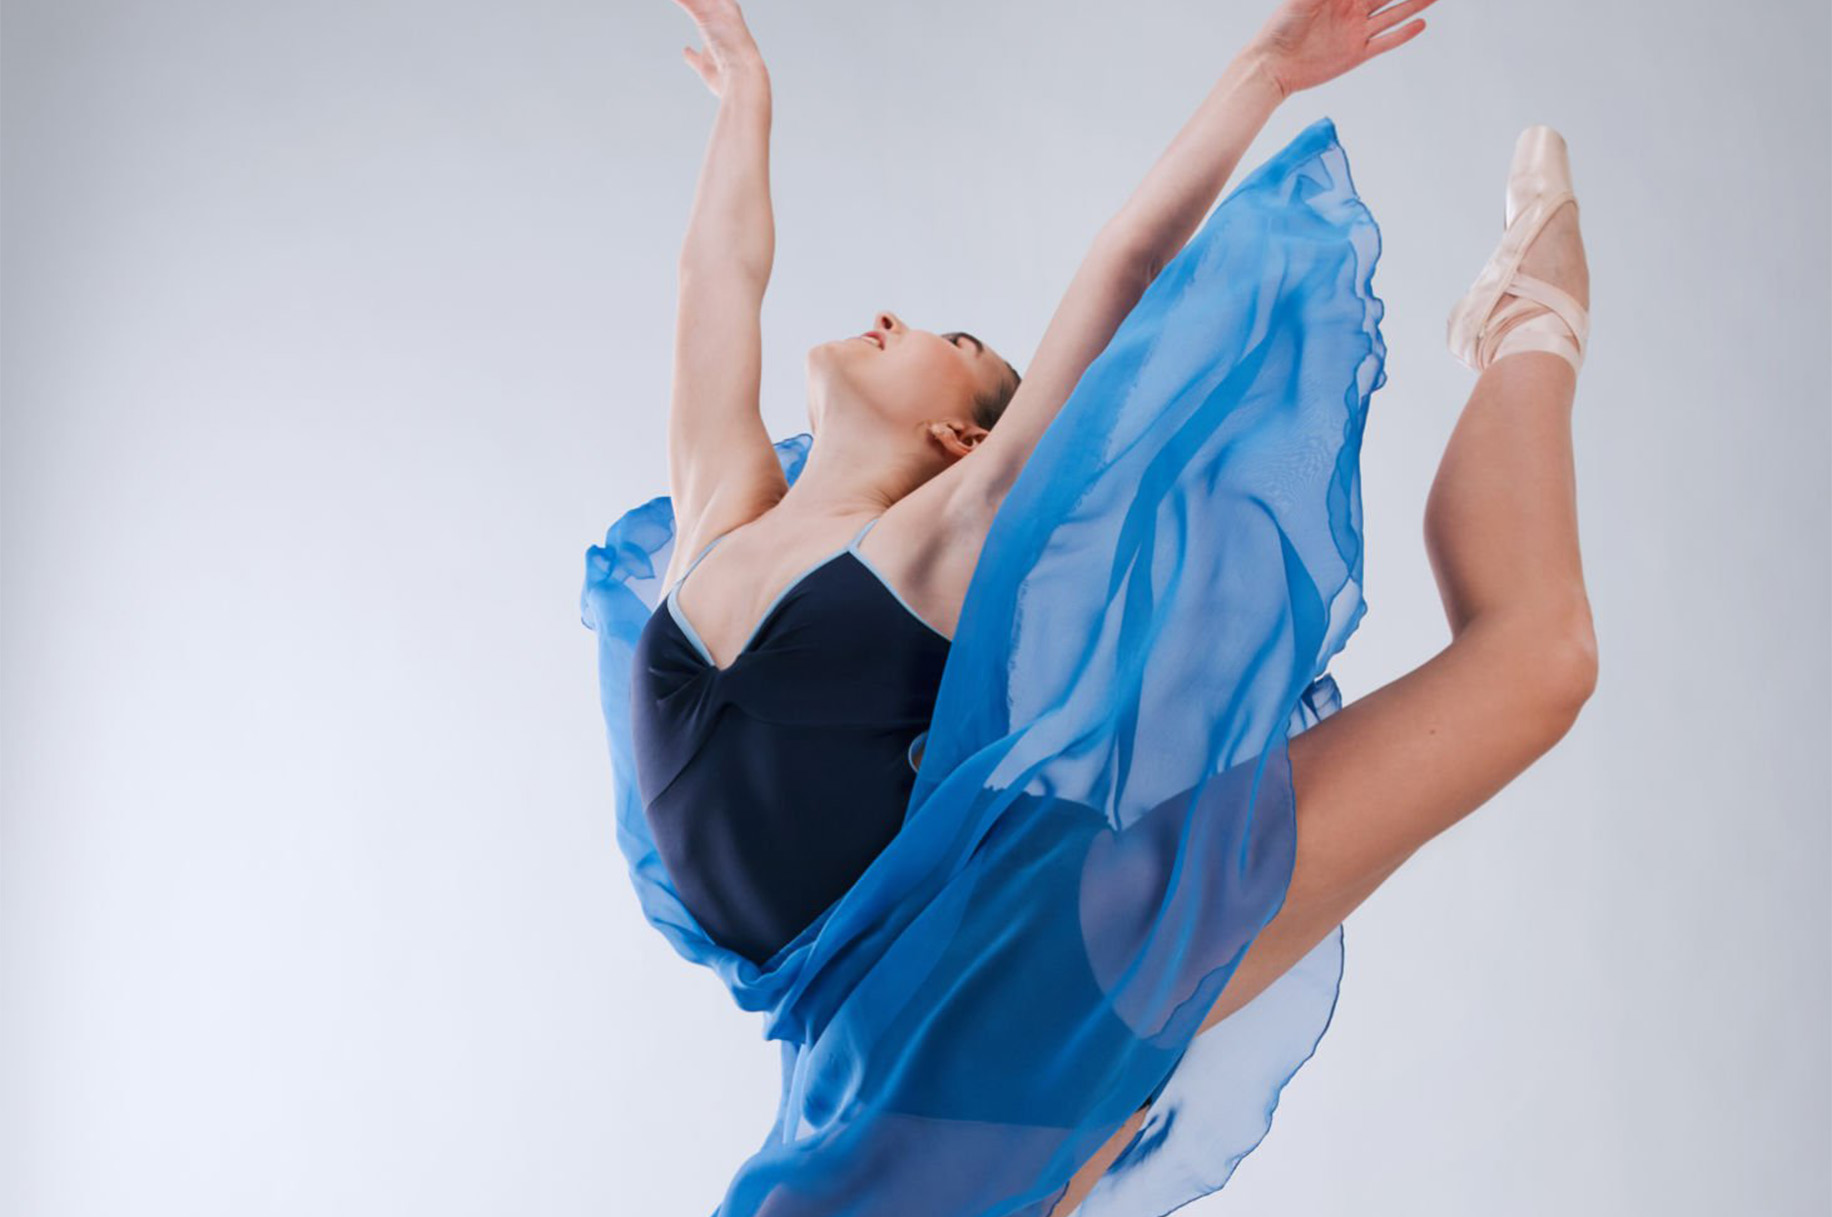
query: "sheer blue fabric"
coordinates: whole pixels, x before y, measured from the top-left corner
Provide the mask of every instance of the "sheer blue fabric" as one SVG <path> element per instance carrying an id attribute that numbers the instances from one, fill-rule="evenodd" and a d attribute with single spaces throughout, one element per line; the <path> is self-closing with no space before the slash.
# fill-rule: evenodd
<path id="1" fill-rule="evenodd" d="M 617 837 L 645 916 L 687 960 L 708 966 L 781 1047 L 782 1089 L 774 1125 L 737 1170 L 714 1217 L 1047 1217 L 1080 1166 L 1154 1093 L 1145 1122 L 1076 1212 L 1081 1217 L 1157 1217 L 1220 1187 L 1267 1131 L 1282 1088 L 1319 1043 L 1333 1012 L 1342 970 L 1341 926 L 1246 1006 L 1199 1036 L 1196 1030 L 1256 936 L 1283 904 L 1296 852 L 1287 741 L 1342 705 L 1327 666 L 1365 614 L 1359 456 L 1369 398 L 1384 382 L 1383 304 L 1371 289 L 1381 239 L 1329 118 L 1311 124 L 1237 186 L 1151 284 L 1048 428 L 994 519 L 965 598 L 903 829 L 849 890 L 762 966 L 713 943 L 684 908 L 655 852 L 636 790 L 629 728 L 631 647 L 659 598 L 675 535 L 666 495 L 628 510 L 588 552 L 581 615 L 598 636 L 600 681 L 614 776 Z M 791 481 L 813 441 L 804 432 L 774 445 Z"/>

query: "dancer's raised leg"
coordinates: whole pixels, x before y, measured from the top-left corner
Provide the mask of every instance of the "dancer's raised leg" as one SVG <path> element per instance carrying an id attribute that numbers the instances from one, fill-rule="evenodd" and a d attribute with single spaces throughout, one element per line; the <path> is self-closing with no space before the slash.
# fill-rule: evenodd
<path id="1" fill-rule="evenodd" d="M 1294 876 L 1279 914 L 1261 931 L 1202 1025 L 1203 1031 L 1247 1003 L 1306 954 L 1424 843 L 1484 803 L 1567 733 L 1596 683 L 1597 652 L 1579 554 L 1571 428 L 1577 373 L 1569 358 L 1544 350 L 1514 350 L 1484 366 L 1448 443 L 1427 502 L 1424 533 L 1453 640 L 1427 663 L 1348 705 L 1291 739 L 1290 754 L 1296 800 L 1297 842 Z M 1575 204 L 1557 208 L 1527 248 L 1518 270 L 1569 293 L 1587 311 L 1590 288 Z M 1050 1217 L 1070 1217 L 1139 1128 L 1145 1115 L 1138 1111 L 1077 1173 Z M 1518 306 L 1517 314 L 1488 327 L 1492 352 L 1511 328 L 1552 310 Z"/>
<path id="2" fill-rule="evenodd" d="M 1428 498 L 1425 520 L 1427 544 L 1453 640 L 1426 664 L 1340 709 L 1290 741 L 1297 821 L 1297 858 L 1292 883 L 1280 912 L 1257 938 L 1204 1023 L 1205 1028 L 1238 1009 L 1306 954 L 1413 852 L 1492 797 L 1567 733 L 1595 685 L 1598 657 L 1579 551 L 1571 425 L 1577 374 L 1567 357 L 1529 349 L 1500 356 L 1483 369 L 1455 427 Z M 1588 310 L 1588 274 L 1575 204 L 1557 209 L 1527 249 L 1520 271 L 1560 287 Z M 1511 319 L 1509 325 L 1550 312 L 1541 307 Z"/>

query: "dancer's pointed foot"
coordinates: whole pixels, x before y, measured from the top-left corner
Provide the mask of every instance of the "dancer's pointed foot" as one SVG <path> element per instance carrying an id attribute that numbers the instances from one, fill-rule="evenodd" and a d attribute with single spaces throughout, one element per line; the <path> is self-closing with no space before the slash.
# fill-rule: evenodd
<path id="1" fill-rule="evenodd" d="M 1453 307 L 1447 322 L 1447 342 L 1454 356 L 1478 373 L 1506 355 L 1531 351 L 1557 354 L 1576 370 L 1582 367 L 1589 330 L 1589 279 L 1565 142 L 1553 128 L 1538 124 L 1523 131 L 1517 141 L 1507 180 L 1505 229 L 1497 246 L 1469 289 Z"/>

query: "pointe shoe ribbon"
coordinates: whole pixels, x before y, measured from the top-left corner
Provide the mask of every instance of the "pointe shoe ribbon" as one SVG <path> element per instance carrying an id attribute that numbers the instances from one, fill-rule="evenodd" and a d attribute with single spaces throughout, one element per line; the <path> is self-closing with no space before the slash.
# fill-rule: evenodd
<path id="1" fill-rule="evenodd" d="M 1587 351 L 1589 311 L 1566 291 L 1542 279 L 1519 272 L 1527 249 L 1559 207 L 1567 203 L 1578 206 L 1572 187 L 1566 143 L 1552 127 L 1536 124 L 1519 136 L 1508 175 L 1504 235 L 1468 291 L 1458 300 L 1447 319 L 1446 340 L 1454 357 L 1478 373 L 1503 356 L 1524 351 L 1544 351 L 1564 357 L 1576 371 L 1581 369 Z M 1524 314 L 1534 314 L 1500 333 L 1507 323 Z M 1504 294 L 1515 298 L 1502 305 Z"/>

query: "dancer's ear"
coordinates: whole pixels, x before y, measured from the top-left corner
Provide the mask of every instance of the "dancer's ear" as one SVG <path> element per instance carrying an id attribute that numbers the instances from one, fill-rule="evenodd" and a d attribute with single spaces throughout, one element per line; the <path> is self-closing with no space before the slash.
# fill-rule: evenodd
<path id="1" fill-rule="evenodd" d="M 927 425 L 930 434 L 951 456 L 962 457 L 967 455 L 989 434 L 988 430 L 968 420 L 956 418 L 929 420 Z"/>

